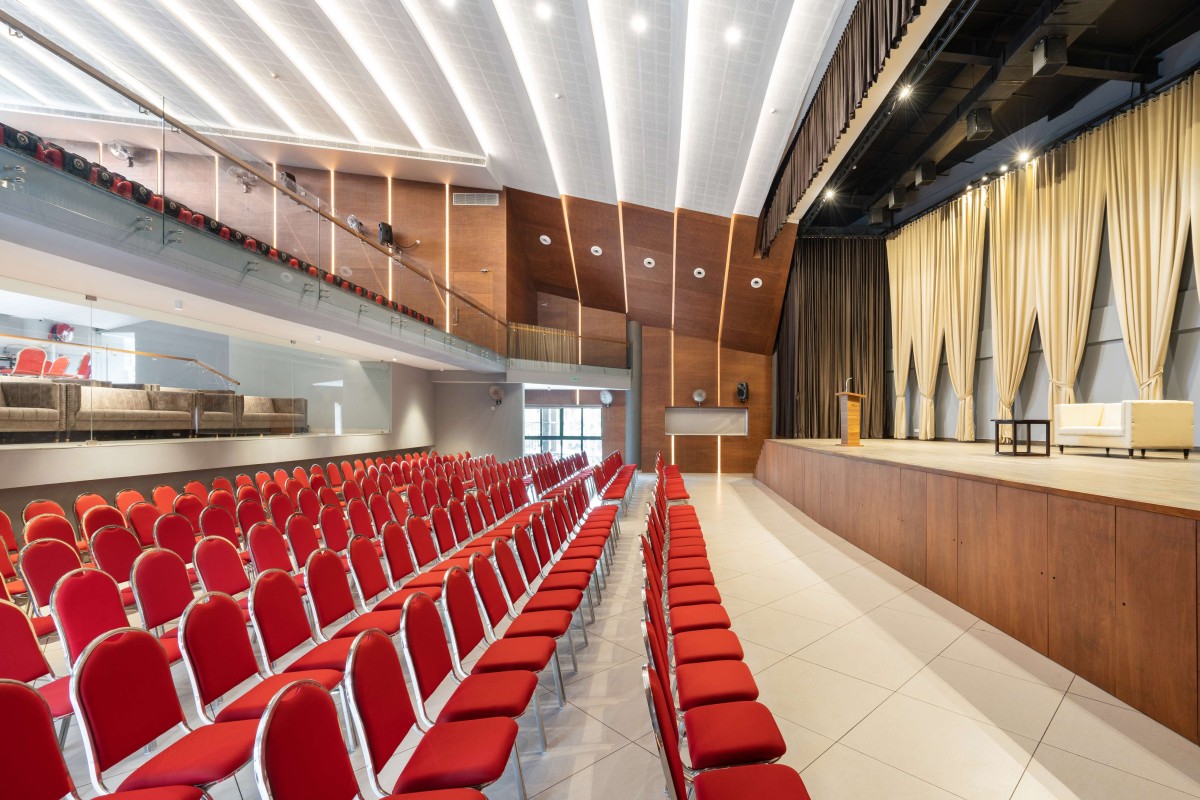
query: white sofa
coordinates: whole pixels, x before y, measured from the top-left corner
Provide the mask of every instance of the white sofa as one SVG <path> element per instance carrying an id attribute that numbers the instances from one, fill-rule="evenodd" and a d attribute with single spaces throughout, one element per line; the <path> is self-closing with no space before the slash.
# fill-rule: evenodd
<path id="1" fill-rule="evenodd" d="M 1146 450 L 1179 450 L 1187 458 L 1194 443 L 1193 421 L 1194 405 L 1191 401 L 1139 401 L 1112 403 L 1056 404 L 1054 414 L 1054 440 L 1061 453 L 1064 447 L 1103 447 L 1107 453 L 1111 449 L 1124 449 L 1132 458 L 1135 450 L 1141 450 L 1144 458 Z"/>

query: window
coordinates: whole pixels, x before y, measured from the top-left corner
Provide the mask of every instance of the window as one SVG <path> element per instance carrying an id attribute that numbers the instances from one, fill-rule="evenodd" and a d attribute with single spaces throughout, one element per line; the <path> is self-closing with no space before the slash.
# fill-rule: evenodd
<path id="1" fill-rule="evenodd" d="M 524 420 L 525 455 L 548 452 L 559 458 L 583 452 L 587 454 L 590 464 L 598 463 L 603 457 L 602 430 L 602 410 L 598 407 L 569 406 L 548 408 L 544 407 L 526 408 Z"/>

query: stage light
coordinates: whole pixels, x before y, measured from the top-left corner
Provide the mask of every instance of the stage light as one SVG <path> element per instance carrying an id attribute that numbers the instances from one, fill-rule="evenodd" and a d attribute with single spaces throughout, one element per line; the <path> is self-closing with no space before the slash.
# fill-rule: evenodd
<path id="1" fill-rule="evenodd" d="M 738 27 L 734 26 L 730 26 L 725 30 L 724 37 L 727 44 L 732 45 L 736 45 L 741 41 L 742 33 Z"/>
<path id="2" fill-rule="evenodd" d="M 635 14 L 632 18 L 630 24 L 632 29 L 635 33 L 642 34 L 648 29 L 648 22 L 645 16 L 641 14 Z"/>

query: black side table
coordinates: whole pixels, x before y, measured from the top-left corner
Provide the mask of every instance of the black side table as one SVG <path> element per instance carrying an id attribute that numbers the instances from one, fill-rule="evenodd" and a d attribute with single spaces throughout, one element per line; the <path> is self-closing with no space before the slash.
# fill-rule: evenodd
<path id="1" fill-rule="evenodd" d="M 1011 456 L 1050 456 L 1050 449 L 1049 432 L 1050 420 L 1042 419 L 993 419 L 995 442 L 995 454 Z M 1035 424 L 1042 426 L 1045 433 L 1045 452 L 1033 452 L 1032 447 L 1032 428 Z M 1001 443 L 1000 430 L 1002 426 L 1009 426 L 1012 430 L 1012 447 L 1010 452 L 1007 447 L 1001 451 Z M 1019 432 L 1024 425 L 1025 434 L 1023 451 L 1019 449 L 1020 441 Z"/>

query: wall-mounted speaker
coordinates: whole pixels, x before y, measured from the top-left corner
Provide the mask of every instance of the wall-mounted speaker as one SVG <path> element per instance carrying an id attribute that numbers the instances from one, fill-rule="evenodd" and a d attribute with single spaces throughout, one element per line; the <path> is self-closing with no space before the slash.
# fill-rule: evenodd
<path id="1" fill-rule="evenodd" d="M 736 389 L 736 396 L 738 401 L 744 404 L 748 401 L 749 393 L 749 387 L 748 382 L 738 382 Z"/>
<path id="2" fill-rule="evenodd" d="M 378 239 L 380 245 L 389 246 L 394 243 L 394 238 L 393 229 L 391 225 L 385 222 L 378 222 Z"/>

